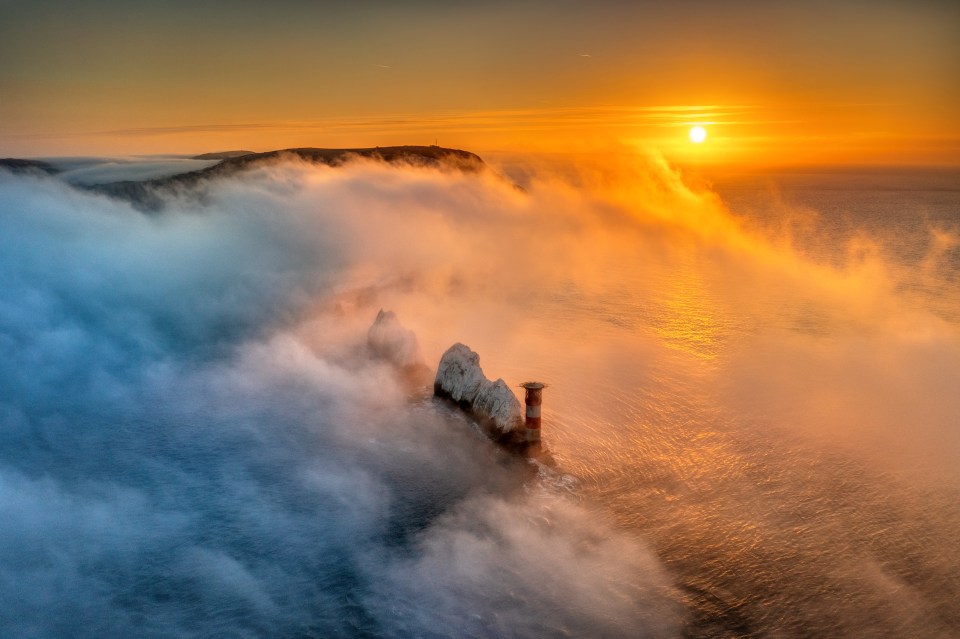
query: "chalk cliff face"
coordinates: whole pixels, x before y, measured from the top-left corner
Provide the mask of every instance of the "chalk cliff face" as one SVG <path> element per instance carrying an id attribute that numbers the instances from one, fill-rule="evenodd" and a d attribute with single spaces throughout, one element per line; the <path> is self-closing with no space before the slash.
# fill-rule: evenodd
<path id="1" fill-rule="evenodd" d="M 441 358 L 434 384 L 435 395 L 448 398 L 468 407 L 478 420 L 493 426 L 500 435 L 506 435 L 522 428 L 522 419 L 519 401 L 503 380 L 490 381 L 485 376 L 479 364 L 479 355 L 463 344 L 457 343 L 448 349 Z"/>

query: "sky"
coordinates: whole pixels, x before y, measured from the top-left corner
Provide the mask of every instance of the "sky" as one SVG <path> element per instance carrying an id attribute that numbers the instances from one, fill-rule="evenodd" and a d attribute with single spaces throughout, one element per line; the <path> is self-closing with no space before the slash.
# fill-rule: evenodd
<path id="1" fill-rule="evenodd" d="M 478 1 L 0 0 L 0 158 L 75 156 L 58 176 L 0 171 L 0 604 L 0 637 L 415 636 L 617 637 L 792 636 L 947 637 L 960 627 L 960 275 L 960 2 L 748 2 Z M 534 466 L 471 436 L 466 416 L 425 400 L 368 339 L 379 310 L 392 310 L 415 337 L 428 370 L 458 341 L 481 355 L 484 374 L 517 391 L 523 379 L 546 382 L 543 442 L 556 464 Z M 611 173 L 573 162 L 570 173 L 544 170 L 534 161 L 478 173 L 358 159 L 337 168 L 280 157 L 186 187 L 149 188 L 151 209 L 77 185 L 147 177 L 147 172 L 197 168 L 201 161 L 170 157 L 219 150 L 435 143 L 497 156 L 626 157 Z M 865 164 L 948 165 L 948 170 L 781 171 L 774 180 L 711 181 L 686 167 Z M 707 130 L 701 145 L 687 135 L 694 125 Z"/>
<path id="2" fill-rule="evenodd" d="M 34 157 L 97 154 L 195 153 L 240 148 L 258 151 L 301 146 L 340 147 L 434 143 L 481 152 L 601 153 L 616 149 L 655 150 L 680 163 L 833 164 L 960 164 L 960 4 L 928 1 L 698 2 L 533 1 L 509 2 L 331 2 L 222 0 L 213 2 L 110 0 L 0 0 L 0 156 Z M 707 141 L 694 146 L 686 135 L 696 123 L 707 127 Z"/>

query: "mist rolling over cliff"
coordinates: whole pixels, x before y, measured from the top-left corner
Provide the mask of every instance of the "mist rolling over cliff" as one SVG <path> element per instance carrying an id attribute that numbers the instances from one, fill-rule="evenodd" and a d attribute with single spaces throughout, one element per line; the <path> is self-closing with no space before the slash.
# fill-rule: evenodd
<path id="1" fill-rule="evenodd" d="M 72 187 L 56 177 L 0 172 L 0 514 L 0 634 L 24 637 L 82 636 L 481 637 L 954 636 L 960 622 L 958 429 L 960 368 L 956 190 L 918 223 L 908 194 L 885 226 L 916 241 L 919 252 L 899 255 L 875 232 L 818 235 L 828 252 L 814 252 L 819 225 L 773 228 L 741 201 L 739 209 L 654 156 L 572 181 L 531 169 L 521 189 L 498 172 L 356 159 L 334 167 L 281 156 L 177 189 L 156 189 L 163 207 L 146 213 L 123 199 Z M 464 418 L 437 403 L 413 399 L 394 369 L 366 349 L 367 330 L 380 308 L 390 308 L 416 335 L 429 366 L 457 340 L 480 352 L 485 370 L 514 386 L 532 377 L 545 379 L 544 438 L 558 464 L 539 469 L 490 445 Z M 778 198 L 798 221 L 828 214 Z"/>
<path id="2" fill-rule="evenodd" d="M 361 2 L 138 0 L 0 0 L 0 638 L 438 638 L 960 638 L 960 4 L 954 0 L 460 2 L 368 0 Z"/>

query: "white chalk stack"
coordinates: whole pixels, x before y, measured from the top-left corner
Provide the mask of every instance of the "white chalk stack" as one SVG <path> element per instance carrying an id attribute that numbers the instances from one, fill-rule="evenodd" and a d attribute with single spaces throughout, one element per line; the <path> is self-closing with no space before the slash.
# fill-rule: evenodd
<path id="1" fill-rule="evenodd" d="M 399 368 L 406 368 L 422 365 L 423 362 L 417 338 L 414 332 L 402 326 L 394 312 L 381 310 L 380 310 L 372 326 L 368 329 L 367 342 L 368 346 L 375 356 L 387 361 Z"/>
<path id="2" fill-rule="evenodd" d="M 470 410 L 480 422 L 493 426 L 497 432 L 495 434 L 500 437 L 523 432 L 523 423 L 519 402 L 514 394 L 502 379 L 491 381 L 486 378 L 479 364 L 479 355 L 463 344 L 457 343 L 448 349 L 443 355 L 439 364 L 434 386 L 435 395 L 452 399 Z"/>

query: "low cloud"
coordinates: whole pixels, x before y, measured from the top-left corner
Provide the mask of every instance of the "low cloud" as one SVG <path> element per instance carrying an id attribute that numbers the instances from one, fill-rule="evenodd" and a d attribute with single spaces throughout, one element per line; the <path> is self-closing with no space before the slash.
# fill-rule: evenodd
<path id="1" fill-rule="evenodd" d="M 172 201 L 163 215 L 145 215 L 118 201 L 79 192 L 55 180 L 0 176 L 0 321 L 5 357 L 0 365 L 0 526 L 4 633 L 23 637 L 71 636 L 458 635 L 460 613 L 494 619 L 504 604 L 514 618 L 530 617 L 529 633 L 520 625 L 515 634 L 534 636 L 543 606 L 564 609 L 582 591 L 586 605 L 573 607 L 561 625 L 635 636 L 632 624 L 642 609 L 650 620 L 648 636 L 668 636 L 676 623 L 669 582 L 650 550 L 609 524 L 597 523 L 581 505 L 560 506 L 577 530 L 552 529 L 534 523 L 553 507 L 521 492 L 530 475 L 524 462 L 502 457 L 461 418 L 433 406 L 411 404 L 392 367 L 367 356 L 366 327 L 375 317 L 356 301 L 372 286 L 398 287 L 396 277 L 424 264 L 398 251 L 392 274 L 371 272 L 371 255 L 351 248 L 366 225 L 344 208 L 351 188 L 357 199 L 354 214 L 375 203 L 378 188 L 411 189 L 421 199 L 448 197 L 428 171 L 391 174 L 373 166 L 338 174 L 300 166 L 269 166 L 248 182 L 214 184 L 201 202 L 190 196 Z M 474 547 L 490 564 L 486 581 L 456 565 L 448 582 L 460 599 L 447 601 L 445 617 L 424 616 L 423 579 L 443 558 L 437 548 L 463 534 L 455 553 Z M 542 547 L 563 551 L 550 571 L 569 585 L 544 591 L 536 600 L 521 591 L 544 569 Z M 613 571 L 588 589 L 576 585 L 581 560 Z M 476 526 L 499 525 L 522 547 L 496 551 L 497 537 L 485 539 Z M 371 215 L 403 215 L 395 203 L 379 203 Z M 610 590 L 611 604 L 599 606 L 597 588 Z M 626 568 L 614 548 L 635 553 Z M 490 580 L 507 562 L 515 572 Z"/>
<path id="2" fill-rule="evenodd" d="M 913 555 L 926 577 L 895 560 L 911 542 L 906 514 L 880 530 L 875 495 L 886 490 L 889 512 L 905 514 L 915 489 L 887 483 L 880 468 L 899 468 L 907 459 L 946 459 L 957 450 L 950 389 L 960 383 L 957 330 L 932 299 L 904 297 L 901 276 L 884 251 L 853 252 L 839 264 L 819 262 L 732 212 L 713 191 L 690 187 L 676 170 L 656 160 L 607 172 L 578 172 L 575 180 L 535 170 L 520 191 L 503 178 L 359 161 L 336 169 L 291 162 L 271 164 L 167 198 L 163 213 L 146 215 L 122 202 L 76 190 L 54 179 L 0 174 L 0 514 L 0 596 L 13 603 L 0 612 L 0 628 L 14 636 L 560 636 L 676 636 L 685 631 L 810 628 L 815 613 L 798 591 L 823 584 L 895 611 L 893 582 L 914 593 L 909 616 L 883 620 L 887 627 L 907 631 L 924 618 L 932 633 L 953 618 L 948 566 L 935 560 L 958 520 L 950 509 L 915 514 L 933 538 Z M 550 382 L 544 405 L 545 437 L 559 461 L 554 474 L 498 453 L 459 416 L 429 402 L 414 401 L 389 363 L 369 356 L 366 333 L 380 308 L 392 309 L 416 337 L 428 365 L 457 340 L 481 352 L 485 372 L 513 384 L 535 377 Z M 802 547 L 791 546 L 797 521 L 779 513 L 778 503 L 802 513 L 821 477 L 856 477 L 855 486 L 827 515 L 816 515 Z M 855 612 L 811 595 L 825 628 Z M 953 249 L 950 228 L 929 249 L 932 278 Z M 841 570 L 820 558 L 844 555 L 854 567 L 885 556 L 883 570 Z M 922 466 L 922 481 L 955 481 L 955 470 L 947 464 Z M 784 567 L 798 589 L 770 586 L 769 564 Z M 852 549 L 836 545 L 843 535 L 890 543 Z M 774 477 L 793 491 L 768 493 Z"/>

